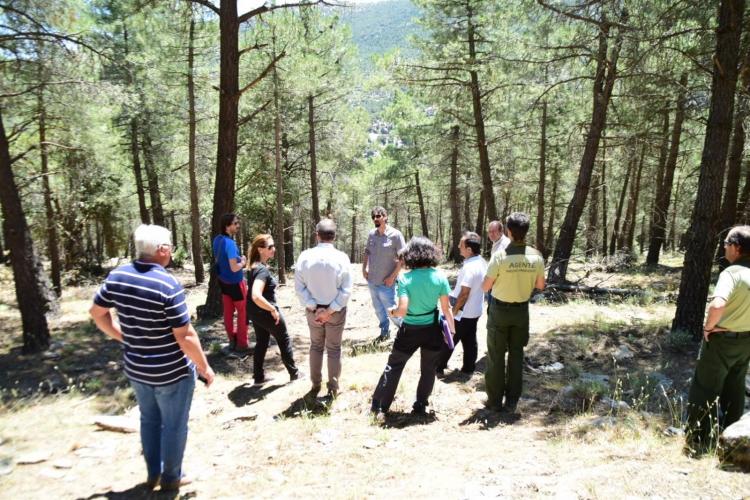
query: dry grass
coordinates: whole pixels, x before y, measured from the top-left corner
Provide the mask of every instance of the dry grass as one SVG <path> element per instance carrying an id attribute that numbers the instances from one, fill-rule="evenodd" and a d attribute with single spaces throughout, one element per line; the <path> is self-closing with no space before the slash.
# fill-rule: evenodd
<path id="1" fill-rule="evenodd" d="M 737 498 L 750 492 L 750 479 L 746 475 L 721 469 L 713 456 L 694 461 L 681 455 L 682 440 L 662 432 L 671 422 L 670 412 L 649 401 L 619 413 L 595 403 L 586 411 L 555 406 L 558 392 L 584 371 L 611 375 L 610 395 L 617 395 L 614 380 L 657 370 L 675 380 L 675 396 L 683 390 L 693 368 L 691 350 L 678 351 L 666 346 L 664 328 L 673 312 L 670 303 L 658 301 L 646 307 L 625 303 L 606 305 L 577 300 L 563 306 L 532 305 L 532 339 L 527 350 L 526 386 L 519 419 L 484 411 L 483 377 L 478 372 L 468 379 L 452 374 L 436 384 L 432 398 L 434 418 L 416 419 L 408 415 L 419 373 L 416 359 L 407 365 L 390 419 L 382 426 L 368 416 L 369 399 L 388 353 L 369 344 L 377 332 L 366 286 L 359 280 L 349 307 L 341 396 L 329 407 L 308 412 L 300 400 L 309 387 L 309 381 L 288 382 L 276 350 L 271 348 L 266 363 L 276 381 L 260 389 L 250 387 L 250 362 L 232 361 L 215 354 L 210 357 L 221 375 L 211 389 L 197 387 L 191 419 L 185 470 L 198 480 L 183 490 L 183 498 L 305 497 L 350 498 L 374 497 L 463 498 L 486 496 L 590 498 L 657 497 L 668 498 L 704 497 Z M 0 477 L 0 490 L 5 498 L 131 498 L 139 493 L 132 487 L 146 478 L 137 435 L 95 431 L 90 420 L 103 409 L 113 411 L 127 405 L 129 392 L 118 366 L 105 365 L 96 376 L 87 369 L 75 374 L 76 364 L 96 359 L 80 352 L 87 343 L 107 358 L 117 354 L 87 323 L 85 313 L 93 288 L 88 286 L 66 295 L 56 339 L 74 347 L 52 362 L 76 380 L 80 378 L 111 380 L 85 393 L 76 382 L 54 395 L 14 396 L 6 391 L 0 422 L 0 456 L 18 458 L 28 452 L 47 450 L 52 457 L 37 465 L 17 465 L 10 475 Z M 280 294 L 300 365 L 306 367 L 308 340 L 303 317 L 290 287 L 281 287 Z M 0 356 L 10 359 L 21 336 L 6 327 L 17 321 L 10 306 L 0 308 L 0 324 L 6 333 Z M 210 350 L 222 340 L 221 324 L 198 324 L 205 346 Z M 624 342 L 636 355 L 634 359 L 616 365 L 610 353 Z M 566 366 L 562 372 L 546 374 L 535 370 L 558 360 Z M 193 308 L 202 301 L 202 287 L 189 288 L 189 302 Z M 3 380 L 25 372 L 5 362 Z M 62 459 L 71 461 L 71 469 L 55 469 L 52 463 Z M 480 358 L 484 357 L 484 319 L 480 321 Z M 42 378 L 55 371 L 48 367 L 29 374 Z M 37 357 L 29 357 L 24 364 L 47 366 Z M 450 367 L 460 367 L 460 347 Z M 8 302 L 5 291 L 0 292 L 0 305 Z"/>

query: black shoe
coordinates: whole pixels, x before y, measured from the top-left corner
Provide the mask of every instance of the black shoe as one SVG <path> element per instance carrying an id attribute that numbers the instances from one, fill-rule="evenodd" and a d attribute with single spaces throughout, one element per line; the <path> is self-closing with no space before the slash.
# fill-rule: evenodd
<path id="1" fill-rule="evenodd" d="M 514 402 L 506 402 L 503 406 L 501 410 L 502 411 L 508 413 L 516 413 L 517 409 L 517 406 L 518 402 L 516 401 Z"/>
<path id="2" fill-rule="evenodd" d="M 390 335 L 387 331 L 386 333 L 381 333 L 375 340 L 376 343 L 380 343 L 388 341 L 390 337 Z"/>
<path id="3" fill-rule="evenodd" d="M 290 381 L 303 380 L 305 379 L 305 375 L 303 371 L 298 370 L 290 374 Z"/>
<path id="4" fill-rule="evenodd" d="M 414 402 L 411 414 L 413 415 L 420 416 L 424 416 L 428 415 L 426 409 L 427 405 L 426 403 Z"/>
<path id="5" fill-rule="evenodd" d="M 441 379 L 445 377 L 445 373 L 443 368 L 437 368 L 436 371 L 436 377 Z"/>

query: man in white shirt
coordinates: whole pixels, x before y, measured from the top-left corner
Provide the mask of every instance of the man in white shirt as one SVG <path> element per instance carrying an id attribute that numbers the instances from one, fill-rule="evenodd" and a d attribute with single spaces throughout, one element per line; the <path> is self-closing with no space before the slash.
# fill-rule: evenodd
<path id="1" fill-rule="evenodd" d="M 505 235 L 503 223 L 495 219 L 494 221 L 490 222 L 487 229 L 488 231 L 488 237 L 493 244 L 491 253 L 493 254 L 500 250 L 505 250 L 511 241 L 509 237 Z"/>
<path id="2" fill-rule="evenodd" d="M 455 319 L 456 331 L 454 338 L 455 344 L 462 343 L 464 352 L 462 369 L 463 373 L 470 374 L 474 372 L 478 352 L 478 348 L 476 332 L 478 320 L 482 316 L 483 297 L 482 284 L 487 268 L 487 263 L 481 256 L 481 238 L 475 232 L 465 232 L 459 243 L 459 251 L 464 260 L 454 288 L 450 295 L 450 300 L 453 305 L 452 310 Z M 445 345 L 437 366 L 437 375 L 442 376 L 453 351 Z"/>
<path id="3" fill-rule="evenodd" d="M 334 248 L 333 244 L 336 234 L 336 223 L 329 219 L 322 219 L 316 226 L 317 246 L 306 250 L 301 253 L 295 266 L 295 291 L 305 310 L 311 338 L 310 353 L 310 375 L 312 386 L 309 396 L 316 397 L 321 388 L 323 355 L 324 349 L 327 354 L 328 380 L 328 396 L 334 399 L 338 394 L 341 369 L 341 343 L 346 317 L 346 306 L 352 291 L 352 278 L 350 270 L 350 260 L 346 254 Z"/>

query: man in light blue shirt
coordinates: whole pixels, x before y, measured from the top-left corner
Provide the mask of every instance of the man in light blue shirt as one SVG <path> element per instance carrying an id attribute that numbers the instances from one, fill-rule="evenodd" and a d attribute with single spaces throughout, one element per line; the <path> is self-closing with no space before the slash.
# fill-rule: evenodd
<path id="1" fill-rule="evenodd" d="M 311 338 L 310 353 L 310 373 L 312 388 L 308 395 L 314 398 L 321 390 L 323 354 L 324 350 L 327 354 L 328 378 L 328 397 L 335 398 L 338 394 L 341 369 L 341 341 L 346 318 L 346 306 L 352 291 L 352 280 L 349 256 L 333 247 L 336 234 L 336 223 L 329 219 L 322 219 L 316 226 L 317 246 L 306 250 L 301 253 L 295 266 L 295 291 L 305 310 Z"/>

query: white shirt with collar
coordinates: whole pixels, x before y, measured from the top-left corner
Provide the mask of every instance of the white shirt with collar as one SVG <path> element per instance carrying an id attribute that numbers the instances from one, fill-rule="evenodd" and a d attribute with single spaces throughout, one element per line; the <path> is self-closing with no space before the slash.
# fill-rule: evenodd
<path id="1" fill-rule="evenodd" d="M 465 260 L 459 272 L 454 289 L 450 295 L 456 298 L 460 295 L 461 290 L 464 286 L 470 288 L 470 294 L 461 311 L 456 317 L 456 321 L 462 318 L 478 318 L 482 315 L 484 294 L 482 290 L 482 285 L 487 269 L 487 262 L 479 255 L 475 255 Z"/>
<path id="2" fill-rule="evenodd" d="M 511 242 L 510 238 L 503 234 L 502 234 L 500 239 L 493 243 L 492 250 L 491 254 L 493 254 L 500 250 L 505 250 Z"/>
<path id="3" fill-rule="evenodd" d="M 314 310 L 317 305 L 327 305 L 333 311 L 339 311 L 345 307 L 351 294 L 353 281 L 351 273 L 349 257 L 345 253 L 338 250 L 330 242 L 320 242 L 317 246 L 303 251 L 300 255 L 295 266 L 295 290 L 299 300 L 307 309 Z"/>

